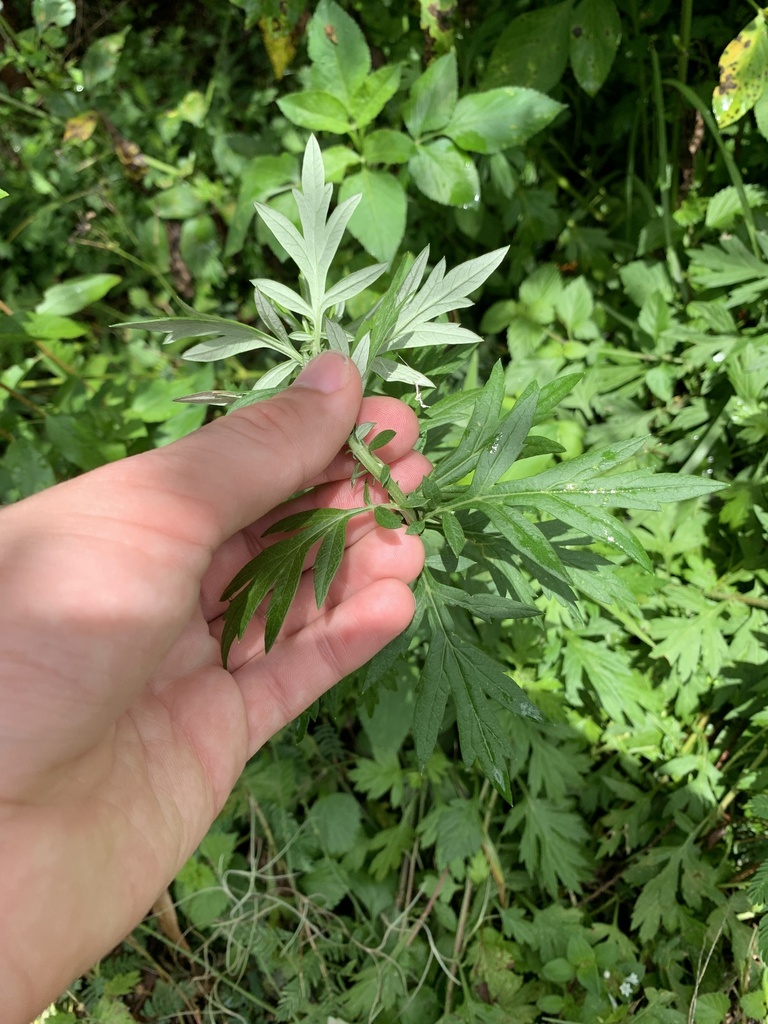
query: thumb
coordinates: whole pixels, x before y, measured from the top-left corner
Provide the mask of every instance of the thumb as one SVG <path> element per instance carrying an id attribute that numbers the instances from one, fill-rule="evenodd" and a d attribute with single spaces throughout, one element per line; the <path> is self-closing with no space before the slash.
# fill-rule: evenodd
<path id="1" fill-rule="evenodd" d="M 307 487 L 337 455 L 354 426 L 362 398 L 362 385 L 355 363 L 338 352 L 326 352 L 311 360 L 288 389 L 272 398 L 237 411 L 219 419 L 167 447 L 147 454 L 158 459 L 156 470 L 162 474 L 163 488 L 182 500 L 178 515 L 189 517 L 190 503 L 204 514 L 198 524 L 205 536 L 195 538 L 217 548 L 225 539 L 256 520 L 297 491 Z"/>

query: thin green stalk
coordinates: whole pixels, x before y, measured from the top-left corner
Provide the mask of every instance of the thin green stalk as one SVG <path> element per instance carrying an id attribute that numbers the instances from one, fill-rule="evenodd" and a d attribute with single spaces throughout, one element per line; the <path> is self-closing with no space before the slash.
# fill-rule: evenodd
<path id="1" fill-rule="evenodd" d="M 672 174 L 667 143 L 667 133 L 659 56 L 654 47 L 650 47 L 653 76 L 653 96 L 656 110 L 659 164 L 658 173 L 658 183 L 662 212 L 662 221 L 667 261 L 671 276 L 680 289 L 684 290 L 684 280 L 677 252 L 673 242 L 672 195 L 671 179 Z"/>
<path id="2" fill-rule="evenodd" d="M 742 176 L 732 154 L 729 150 L 717 125 L 711 111 L 706 104 L 696 92 L 688 86 L 676 80 L 664 80 L 662 84 L 671 86 L 677 89 L 691 105 L 698 110 L 707 127 L 712 134 L 719 149 L 732 183 L 738 196 L 750 241 L 752 250 L 755 257 L 762 260 L 753 213 L 748 201 Z"/>
<path id="3" fill-rule="evenodd" d="M 681 5 L 678 61 L 677 70 L 677 81 L 683 84 L 687 84 L 693 5 L 693 0 L 682 0 Z M 678 191 L 680 180 L 680 156 L 682 136 L 682 128 L 681 124 L 683 112 L 678 102 L 678 108 L 673 127 L 672 140 L 672 170 L 671 195 L 673 208 L 677 207 Z"/>
<path id="4" fill-rule="evenodd" d="M 391 477 L 390 468 L 352 434 L 349 438 L 347 443 L 352 454 L 371 476 L 383 487 L 398 510 L 409 525 L 415 522 L 417 517 L 413 509 L 406 508 L 407 499 L 405 494 Z"/>

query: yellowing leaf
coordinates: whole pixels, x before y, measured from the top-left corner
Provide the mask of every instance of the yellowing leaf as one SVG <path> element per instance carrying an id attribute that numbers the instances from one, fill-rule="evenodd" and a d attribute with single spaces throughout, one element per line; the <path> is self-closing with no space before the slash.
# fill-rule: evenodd
<path id="1" fill-rule="evenodd" d="M 264 16 L 259 19 L 259 26 L 264 44 L 276 79 L 280 81 L 296 53 L 296 48 L 293 31 L 285 18 L 271 18 Z"/>
<path id="2" fill-rule="evenodd" d="M 718 126 L 724 128 L 736 122 L 755 105 L 763 93 L 768 76 L 768 27 L 765 10 L 756 17 L 731 41 L 723 52 L 719 62 L 720 80 L 713 94 L 712 107 Z"/>
<path id="3" fill-rule="evenodd" d="M 71 141 L 84 142 L 90 138 L 94 131 L 98 122 L 98 115 L 93 111 L 87 111 L 87 112 L 77 115 L 68 119 L 65 126 L 63 141 L 67 142 Z"/>

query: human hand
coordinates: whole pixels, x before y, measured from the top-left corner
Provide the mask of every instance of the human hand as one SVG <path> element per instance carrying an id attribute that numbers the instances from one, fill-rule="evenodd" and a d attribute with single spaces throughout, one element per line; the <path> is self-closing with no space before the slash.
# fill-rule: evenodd
<path id="1" fill-rule="evenodd" d="M 0 511 L 0 959 L 0 983 L 6 1024 L 26 1024 L 76 976 L 121 940 L 145 913 L 199 843 L 252 753 L 335 682 L 362 664 L 406 627 L 414 611 L 408 584 L 422 568 L 423 550 L 417 538 L 378 529 L 367 514 L 350 524 L 344 562 L 321 611 L 316 609 L 311 578 L 305 577 L 276 645 L 266 655 L 256 619 L 223 670 L 219 650 L 223 606 L 217 598 L 236 571 L 259 550 L 264 529 L 287 513 L 316 505 L 350 507 L 360 504 L 361 481 L 351 489 L 352 459 L 340 452 L 356 420 L 396 430 L 396 437 L 377 453 L 392 465 L 393 476 L 406 491 L 417 485 L 429 463 L 411 448 L 419 432 L 416 416 L 392 398 L 361 399 L 360 379 L 351 362 L 328 352 L 311 363 L 294 386 L 272 400 L 233 413 L 167 447 L 107 466 Z M 274 506 L 310 486 L 318 488 L 277 511 Z"/>

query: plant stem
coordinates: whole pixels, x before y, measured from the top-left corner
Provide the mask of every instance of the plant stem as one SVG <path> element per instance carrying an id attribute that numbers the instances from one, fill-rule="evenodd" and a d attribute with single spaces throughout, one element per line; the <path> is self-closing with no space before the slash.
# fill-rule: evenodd
<path id="1" fill-rule="evenodd" d="M 409 525 L 415 522 L 417 517 L 414 510 L 405 507 L 407 500 L 405 494 L 391 477 L 390 468 L 372 452 L 368 449 L 369 448 L 352 433 L 348 440 L 348 445 L 352 454 L 370 475 L 384 488 L 394 505 Z"/>

